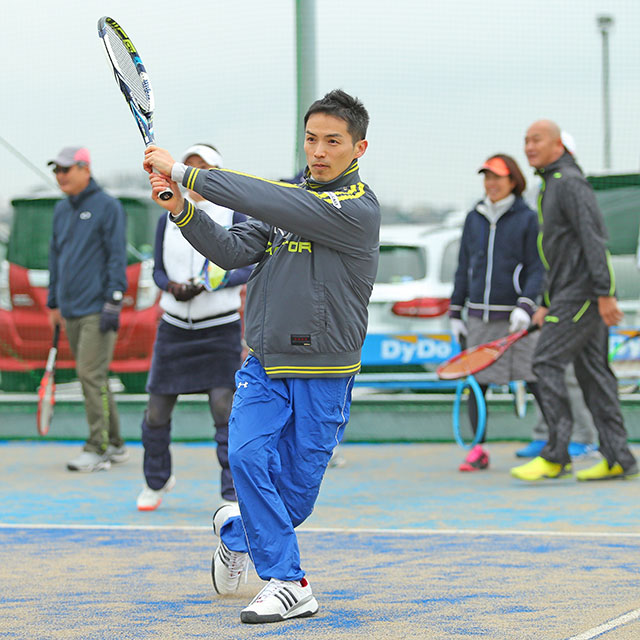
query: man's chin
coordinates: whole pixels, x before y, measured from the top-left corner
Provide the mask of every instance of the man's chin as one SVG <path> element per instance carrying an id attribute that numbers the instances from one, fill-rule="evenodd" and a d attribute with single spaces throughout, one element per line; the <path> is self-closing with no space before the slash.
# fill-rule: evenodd
<path id="1" fill-rule="evenodd" d="M 322 170 L 317 170 L 311 169 L 310 173 L 312 178 L 316 181 L 321 182 L 329 182 L 335 177 L 331 175 L 331 171 L 327 168 Z"/>

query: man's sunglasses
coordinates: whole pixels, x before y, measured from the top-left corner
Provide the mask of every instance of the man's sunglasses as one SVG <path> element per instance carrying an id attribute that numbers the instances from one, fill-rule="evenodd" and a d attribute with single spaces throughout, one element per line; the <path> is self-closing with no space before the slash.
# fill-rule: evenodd
<path id="1" fill-rule="evenodd" d="M 58 174 L 60 173 L 65 174 L 69 172 L 72 167 L 69 167 L 55 166 L 52 170 L 54 174 Z"/>

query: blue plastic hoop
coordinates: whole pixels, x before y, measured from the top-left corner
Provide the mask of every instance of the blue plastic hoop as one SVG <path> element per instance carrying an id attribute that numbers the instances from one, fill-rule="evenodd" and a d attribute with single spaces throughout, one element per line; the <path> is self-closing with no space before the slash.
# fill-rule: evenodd
<path id="1" fill-rule="evenodd" d="M 455 398 L 453 408 L 453 431 L 456 442 L 463 448 L 467 449 L 471 449 L 481 441 L 485 432 L 487 412 L 486 409 L 486 401 L 479 385 L 473 376 L 471 375 L 465 379 L 461 379 L 457 384 Z M 478 411 L 478 422 L 475 436 L 470 444 L 466 444 L 462 438 L 460 432 L 460 408 L 462 393 L 468 386 L 474 394 Z"/>

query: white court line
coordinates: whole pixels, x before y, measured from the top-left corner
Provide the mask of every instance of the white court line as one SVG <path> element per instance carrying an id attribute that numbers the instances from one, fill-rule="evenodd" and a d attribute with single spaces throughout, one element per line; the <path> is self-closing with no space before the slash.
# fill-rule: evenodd
<path id="1" fill-rule="evenodd" d="M 387 528 L 322 528 L 306 527 L 297 530 L 297 533 L 335 533 L 385 535 L 438 535 L 483 536 L 519 536 L 589 538 L 640 538 L 640 532 L 591 532 L 579 531 L 575 532 L 561 531 L 511 530 L 426 529 L 406 528 L 391 529 Z M 212 531 L 212 526 L 205 526 L 141 525 L 80 524 L 43 524 L 21 523 L 0 523 L 0 529 L 55 529 L 78 530 L 121 530 L 144 531 Z"/>
<path id="2" fill-rule="evenodd" d="M 589 630 L 567 639 L 568 640 L 590 640 L 602 634 L 624 625 L 640 618 L 640 609 L 637 609 Z"/>

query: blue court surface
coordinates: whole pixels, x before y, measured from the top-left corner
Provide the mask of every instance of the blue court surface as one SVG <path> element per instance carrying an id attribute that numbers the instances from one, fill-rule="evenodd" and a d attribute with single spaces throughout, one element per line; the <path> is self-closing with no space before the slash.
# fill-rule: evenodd
<path id="1" fill-rule="evenodd" d="M 465 452 L 454 444 L 344 444 L 340 449 L 346 466 L 328 469 L 314 515 L 298 530 L 304 567 L 321 609 L 313 618 L 257 626 L 241 624 L 238 614 L 263 585 L 252 570 L 236 596 L 220 598 L 211 587 L 210 564 L 215 541 L 210 524 L 219 489 L 214 447 L 208 444 L 174 444 L 174 470 L 179 482 L 156 512 L 139 513 L 134 502 L 142 484 L 140 444 L 130 445 L 131 459 L 107 472 L 80 474 L 66 472 L 65 462 L 79 452 L 80 443 L 0 442 L 2 469 L 0 491 L 0 638 L 41 639 L 121 639 L 260 638 L 380 640 L 390 638 L 442 639 L 469 638 L 551 640 L 640 639 L 640 533 L 638 507 L 640 480 L 581 484 L 570 478 L 538 484 L 522 484 L 508 475 L 518 443 L 492 443 L 490 471 L 465 475 L 456 469 Z M 595 463 L 592 459 L 575 463 L 577 468 Z"/>

